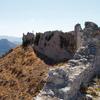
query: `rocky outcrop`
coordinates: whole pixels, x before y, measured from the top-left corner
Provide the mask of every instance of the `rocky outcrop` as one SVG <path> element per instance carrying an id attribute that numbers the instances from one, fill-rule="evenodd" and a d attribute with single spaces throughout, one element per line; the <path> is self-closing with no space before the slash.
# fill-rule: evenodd
<path id="1" fill-rule="evenodd" d="M 28 31 L 27 35 L 23 34 L 23 39 L 22 37 L 23 42 L 22 45 L 25 46 L 34 44 L 34 34 L 29 32 Z"/>
<path id="2" fill-rule="evenodd" d="M 82 46 L 82 38 L 83 32 L 81 27 L 80 24 L 76 24 L 75 27 L 74 31 L 69 32 L 55 31 L 49 31 L 42 33 L 36 33 L 35 37 L 33 33 L 29 33 L 28 31 L 27 35 L 24 35 L 23 33 L 23 46 L 27 46 L 28 44 L 32 45 L 35 51 L 45 56 L 46 56 L 51 59 L 55 61 L 56 62 L 67 60 L 71 59 L 76 51 L 80 47 Z"/>
<path id="3" fill-rule="evenodd" d="M 91 22 L 87 22 L 86 21 L 84 30 L 81 31 L 83 32 L 82 39 L 82 47 L 80 44 L 80 46 L 77 50 L 77 51 L 74 56 L 73 59 L 69 60 L 67 64 L 56 69 L 52 70 L 49 71 L 47 82 L 44 87 L 41 91 L 39 95 L 34 99 L 37 100 L 77 100 L 77 98 L 81 93 L 80 88 L 85 86 L 90 80 L 92 77 L 98 73 L 100 73 L 100 33 L 98 27 L 97 29 L 97 25 Z M 81 25 L 75 25 L 78 27 Z M 81 32 L 80 29 L 79 27 L 79 32 Z M 96 33 L 97 32 L 99 33 Z"/>
<path id="4" fill-rule="evenodd" d="M 85 22 L 85 28 L 83 29 L 84 33 L 83 35 L 84 41 L 83 45 L 87 45 L 91 43 L 89 42 L 95 42 L 98 36 L 99 34 L 100 36 L 100 31 L 98 27 L 95 23 L 91 22 Z"/>
<path id="5" fill-rule="evenodd" d="M 85 28 L 87 29 L 98 30 L 98 25 L 94 24 L 96 23 L 90 22 L 85 22 Z"/>
<path id="6" fill-rule="evenodd" d="M 34 44 L 34 49 L 39 52 L 54 60 L 55 61 L 61 61 L 63 60 L 70 59 L 72 58 L 75 51 L 75 43 L 74 34 L 69 33 L 65 33 L 61 31 L 49 31 L 47 32 L 43 33 L 45 34 L 39 33 L 37 33 L 36 36 Z"/>
<path id="7" fill-rule="evenodd" d="M 47 60 L 47 58 L 51 59 L 56 62 L 68 60 L 72 58 L 73 58 L 74 55 L 77 50 L 83 45 L 83 46 L 88 45 L 91 47 L 96 46 L 94 45 L 95 43 L 95 37 L 99 37 L 96 35 L 99 35 L 100 31 L 100 30 L 96 24 L 92 22 L 85 22 L 85 27 L 86 28 L 82 29 L 80 24 L 76 24 L 74 28 L 74 31 L 69 32 L 55 31 L 49 31 L 42 33 L 36 33 L 36 35 L 33 34 L 28 32 L 27 35 L 24 35 L 23 33 L 23 46 L 32 45 L 34 49 L 37 53 L 42 55 L 42 56 L 46 57 Z M 91 44 L 92 41 L 92 46 Z"/>
<path id="8" fill-rule="evenodd" d="M 79 49 L 82 45 L 82 41 L 83 41 L 82 39 L 83 35 L 83 31 L 80 24 L 76 24 L 75 27 L 74 31 L 75 29 L 75 34 L 76 44 L 76 48 Z"/>

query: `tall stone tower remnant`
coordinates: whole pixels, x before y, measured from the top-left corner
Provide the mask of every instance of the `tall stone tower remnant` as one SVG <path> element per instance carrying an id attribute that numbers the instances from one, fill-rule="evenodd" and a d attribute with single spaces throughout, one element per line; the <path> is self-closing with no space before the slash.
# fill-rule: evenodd
<path id="1" fill-rule="evenodd" d="M 83 36 L 83 32 L 80 24 L 76 24 L 75 27 L 74 31 L 75 31 L 76 44 L 77 51 L 82 45 L 82 43 L 83 39 L 82 41 Z"/>

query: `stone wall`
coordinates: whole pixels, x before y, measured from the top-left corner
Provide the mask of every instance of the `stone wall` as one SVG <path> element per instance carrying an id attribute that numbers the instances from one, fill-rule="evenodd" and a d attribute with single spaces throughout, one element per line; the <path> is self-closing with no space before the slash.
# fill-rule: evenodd
<path id="1" fill-rule="evenodd" d="M 81 24 L 76 24 L 74 29 L 75 30 L 70 32 L 54 31 L 49 31 L 42 33 L 36 33 L 36 35 L 35 35 L 32 33 L 28 32 L 27 35 L 24 35 L 23 33 L 23 39 L 22 37 L 23 43 L 22 42 L 23 46 L 32 45 L 35 51 L 36 51 L 48 57 L 49 58 L 54 60 L 55 61 L 62 61 L 71 59 L 75 53 L 77 49 L 79 49 L 82 45 L 82 39 L 83 31 L 80 25 Z"/>
<path id="2" fill-rule="evenodd" d="M 76 97 L 77 99 L 77 95 L 81 85 L 85 85 L 95 74 L 97 70 L 97 69 L 94 65 L 94 61 L 95 57 L 93 55 L 89 56 L 89 59 L 84 58 L 84 56 L 81 56 L 81 59 L 76 59 L 76 56 L 75 59 L 69 60 L 68 64 L 65 65 L 60 67 L 60 68 L 50 71 L 48 76 L 48 80 L 46 84 L 41 92 L 36 98 L 36 100 L 48 100 L 49 97 L 50 99 L 51 100 L 75 100 Z M 42 99 L 39 99 L 40 98 Z"/>
<path id="3" fill-rule="evenodd" d="M 43 54 L 49 58 L 53 59 L 55 61 L 62 61 L 67 59 L 71 59 L 72 58 L 76 48 L 75 43 L 75 41 L 74 34 L 70 33 L 65 33 L 61 31 L 49 31 L 42 34 L 43 33 L 37 33 L 36 36 L 34 46 L 33 48 L 37 51 L 41 53 L 42 54 Z"/>
<path id="4" fill-rule="evenodd" d="M 83 31 L 83 38 L 82 45 L 77 51 L 74 56 L 73 59 L 69 60 L 67 64 L 65 65 L 50 71 L 48 74 L 48 77 L 47 82 L 44 87 L 41 91 L 36 97 L 35 100 L 77 100 L 78 94 L 79 96 L 79 91 L 81 86 L 85 86 L 90 80 L 93 76 L 100 72 L 100 31 L 98 27 L 95 23 L 90 22 L 86 22 L 85 25 L 85 27 Z"/>
<path id="5" fill-rule="evenodd" d="M 23 36 L 22 41 L 23 41 L 22 45 L 25 46 L 34 44 L 34 34 L 29 32 L 25 35 L 23 32 Z"/>
<path id="6" fill-rule="evenodd" d="M 82 41 L 83 31 L 80 24 L 76 24 L 75 26 L 75 30 L 74 28 L 75 32 L 76 44 L 76 48 L 79 49 L 82 45 L 82 43 L 83 39 Z"/>
<path id="7" fill-rule="evenodd" d="M 37 51 L 37 52 L 42 54 L 42 55 L 46 56 L 51 59 L 55 61 L 62 61 L 67 60 L 72 58 L 76 50 L 76 42 L 75 31 L 70 32 L 54 31 L 46 31 L 48 32 L 40 33 L 36 33 L 36 35 L 32 34 L 34 33 L 29 33 L 28 31 L 27 35 L 24 35 L 23 33 L 23 39 L 22 37 L 23 43 L 22 42 L 23 46 L 32 45 L 35 51 Z M 77 33 L 79 30 L 76 31 L 76 32 Z"/>

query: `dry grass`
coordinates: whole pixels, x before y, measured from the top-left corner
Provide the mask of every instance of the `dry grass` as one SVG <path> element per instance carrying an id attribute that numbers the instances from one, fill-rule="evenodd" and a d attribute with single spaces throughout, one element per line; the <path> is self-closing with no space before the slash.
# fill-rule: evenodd
<path id="1" fill-rule="evenodd" d="M 91 95 L 95 97 L 100 96 L 99 93 L 100 95 L 100 78 L 99 77 L 95 77 L 93 80 L 93 81 L 90 82 L 90 84 L 86 89 L 86 93 Z"/>
<path id="2" fill-rule="evenodd" d="M 8 54 L 4 57 L 0 59 L 0 100 L 32 100 L 33 96 L 38 95 L 36 94 L 40 92 L 39 91 L 43 86 L 46 80 L 46 75 L 48 72 L 48 65 L 47 65 L 41 60 L 36 56 L 31 47 L 26 47 L 28 48 L 24 49 L 20 46 L 12 50 L 12 52 Z"/>

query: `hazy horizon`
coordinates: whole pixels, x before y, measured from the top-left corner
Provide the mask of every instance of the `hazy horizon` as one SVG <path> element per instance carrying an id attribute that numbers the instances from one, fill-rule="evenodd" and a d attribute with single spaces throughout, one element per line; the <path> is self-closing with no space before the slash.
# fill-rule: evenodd
<path id="1" fill-rule="evenodd" d="M 100 2 L 100 0 L 83 0 L 61 0 L 15 0 L 4 0 L 0 1 L 0 35 L 9 36 L 21 37 L 23 33 L 32 32 L 32 31 L 37 32 L 42 32 L 51 30 L 55 30 L 70 31 L 74 29 L 74 25 L 78 23 L 80 23 L 84 28 L 84 22 L 86 21 L 90 21 L 94 22 L 99 25 L 100 25 L 100 20 L 99 22 L 100 15 L 99 10 L 100 12 L 100 6 L 99 8 Z"/>
<path id="2" fill-rule="evenodd" d="M 16 38 L 14 37 L 18 38 L 21 38 L 23 36 L 19 36 L 9 35 L 4 35 L 0 34 L 0 37 L 9 37 Z"/>

